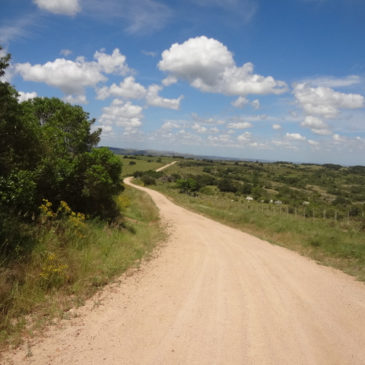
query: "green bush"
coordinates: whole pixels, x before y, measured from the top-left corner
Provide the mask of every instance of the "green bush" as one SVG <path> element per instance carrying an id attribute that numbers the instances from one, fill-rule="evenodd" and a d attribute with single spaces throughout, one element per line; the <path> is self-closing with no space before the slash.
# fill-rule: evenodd
<path id="1" fill-rule="evenodd" d="M 95 149 L 98 142 L 101 130 L 90 131 L 95 120 L 79 106 L 74 106 L 55 98 L 36 98 L 22 103 L 18 102 L 16 90 L 5 82 L 0 82 L 0 207 L 2 222 L 14 222 L 16 228 L 21 223 L 30 223 L 39 213 L 38 209 L 44 198 L 57 205 L 66 200 L 74 210 L 93 216 L 112 218 L 117 214 L 113 197 L 123 189 L 120 181 L 121 161 L 107 149 Z M 9 230 L 1 223 L 0 248 L 23 246 L 23 239 Z M 0 58 L 0 75 L 4 73 L 10 59 L 10 55 Z"/>
<path id="2" fill-rule="evenodd" d="M 188 178 L 186 179 L 180 179 L 176 181 L 176 187 L 179 188 L 181 193 L 187 193 L 189 194 L 197 192 L 199 190 L 199 186 L 196 180 L 192 178 Z"/>
<path id="3" fill-rule="evenodd" d="M 224 178 L 219 181 L 218 186 L 219 190 L 223 192 L 231 192 L 236 193 L 238 190 L 238 186 L 231 179 L 227 178 Z"/>
<path id="4" fill-rule="evenodd" d="M 142 181 L 144 185 L 156 185 L 156 179 L 149 175 L 144 175 L 141 177 L 141 181 Z"/>

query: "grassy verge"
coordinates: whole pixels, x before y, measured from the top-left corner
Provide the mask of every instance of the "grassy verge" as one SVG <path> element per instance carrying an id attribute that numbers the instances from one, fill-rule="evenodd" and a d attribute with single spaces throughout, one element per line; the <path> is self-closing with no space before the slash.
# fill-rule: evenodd
<path id="1" fill-rule="evenodd" d="M 158 211 L 151 199 L 142 192 L 127 187 L 118 199 L 118 203 L 123 212 L 123 220 L 112 226 L 97 220 L 89 221 L 79 214 L 70 211 L 66 205 L 60 214 L 64 214 L 62 219 L 54 219 L 51 207 L 45 204 L 43 220 L 37 224 L 36 230 L 37 242 L 30 254 L 26 258 L 19 252 L 19 257 L 10 264 L 3 264 L 0 269 L 0 345 L 16 345 L 54 319 L 67 317 L 67 312 L 70 308 L 80 305 L 100 288 L 117 277 L 129 268 L 135 265 L 153 249 L 157 242 L 163 238 L 164 234 L 159 224 Z"/>
<path id="2" fill-rule="evenodd" d="M 253 202 L 247 203 L 243 198 L 239 199 L 230 193 L 219 193 L 208 195 L 200 193 L 196 196 L 179 193 L 172 182 L 171 184 L 161 184 L 152 187 L 172 198 L 178 204 L 228 225 L 252 234 L 268 241 L 299 252 L 314 259 L 319 263 L 337 268 L 356 277 L 360 280 L 365 281 L 365 234 L 361 225 L 351 224 L 347 225 L 346 222 L 336 223 L 332 220 L 315 219 L 296 216 L 280 211 L 277 207 L 265 205 Z"/>

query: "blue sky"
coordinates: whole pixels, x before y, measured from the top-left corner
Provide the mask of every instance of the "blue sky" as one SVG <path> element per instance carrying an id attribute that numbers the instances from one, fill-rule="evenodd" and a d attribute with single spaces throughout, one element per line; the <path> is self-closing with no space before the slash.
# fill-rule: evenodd
<path id="1" fill-rule="evenodd" d="M 95 126 L 103 128 L 101 144 L 117 147 L 154 149 L 231 157 L 325 163 L 365 164 L 365 2 L 361 0 L 204 0 L 167 1 L 156 0 L 0 0 L 0 45 L 12 55 L 12 63 L 5 78 L 19 90 L 21 101 L 36 96 L 59 97 L 68 102 L 81 105 L 97 122 Z"/>

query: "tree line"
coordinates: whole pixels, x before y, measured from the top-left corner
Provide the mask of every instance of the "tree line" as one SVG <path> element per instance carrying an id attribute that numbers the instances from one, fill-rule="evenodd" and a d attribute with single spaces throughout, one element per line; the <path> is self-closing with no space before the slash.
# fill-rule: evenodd
<path id="1" fill-rule="evenodd" d="M 106 148 L 95 148 L 100 140 L 101 129 L 91 129 L 95 121 L 79 106 L 74 106 L 56 98 L 36 98 L 22 102 L 18 101 L 19 94 L 14 87 L 3 80 L 0 84 L 0 244 L 1 254 L 7 254 L 20 245 L 25 245 L 26 228 L 34 222 L 39 213 L 39 207 L 44 200 L 51 201 L 56 210 L 61 201 L 66 201 L 73 211 L 81 212 L 90 217 L 99 217 L 111 220 L 119 214 L 113 197 L 123 189 L 120 177 L 122 166 L 120 159 Z M 4 76 L 5 71 L 9 64 L 11 55 L 0 56 L 0 77 Z"/>

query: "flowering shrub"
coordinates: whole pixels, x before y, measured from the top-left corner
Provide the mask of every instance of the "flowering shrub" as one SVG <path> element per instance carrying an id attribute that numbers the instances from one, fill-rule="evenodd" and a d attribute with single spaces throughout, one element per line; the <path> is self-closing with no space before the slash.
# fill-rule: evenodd
<path id="1" fill-rule="evenodd" d="M 129 198 L 125 195 L 124 194 L 120 194 L 116 199 L 116 202 L 119 209 L 123 211 L 124 210 L 130 206 L 130 202 Z"/>
<path id="2" fill-rule="evenodd" d="M 43 203 L 39 208 L 41 213 L 40 216 L 40 229 L 48 243 L 48 250 L 41 255 L 40 273 L 39 274 L 42 286 L 47 288 L 58 287 L 71 277 L 69 274 L 69 266 L 65 264 L 66 258 L 62 257 L 62 247 L 69 245 L 76 247 L 80 247 L 85 241 L 88 230 L 85 222 L 86 216 L 82 213 L 73 211 L 65 201 L 61 201 L 57 210 L 53 210 L 53 203 L 43 198 Z"/>
<path id="3" fill-rule="evenodd" d="M 53 212 L 52 207 L 53 204 L 49 201 L 46 199 L 41 200 L 44 202 L 42 204 L 39 208 L 41 213 L 40 218 L 41 216 L 41 223 L 44 224 L 48 221 L 56 216 L 57 215 Z"/>
<path id="4" fill-rule="evenodd" d="M 48 252 L 45 256 L 43 266 L 42 264 L 40 275 L 41 280 L 41 284 L 47 288 L 62 285 L 67 278 L 67 273 L 68 265 L 63 263 L 59 257 L 53 252 Z"/>

